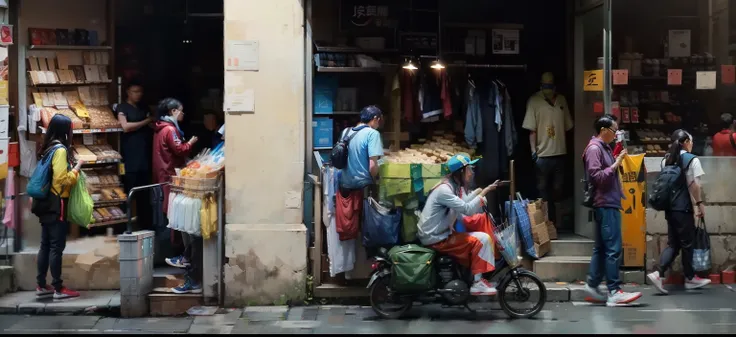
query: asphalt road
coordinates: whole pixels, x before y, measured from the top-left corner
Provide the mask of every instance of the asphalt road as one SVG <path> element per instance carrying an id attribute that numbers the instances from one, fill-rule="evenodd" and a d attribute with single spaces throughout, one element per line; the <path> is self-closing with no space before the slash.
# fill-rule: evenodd
<path id="1" fill-rule="evenodd" d="M 41 334 L 130 333 L 160 333 L 257 334 L 280 333 L 307 334 L 320 333 L 359 334 L 363 333 L 380 334 L 394 333 L 413 334 L 465 333 L 480 334 L 497 334 L 501 333 L 534 334 L 564 333 L 571 334 L 594 333 L 636 334 L 693 333 L 705 334 L 736 333 L 736 292 L 721 285 L 698 291 L 675 290 L 668 296 L 657 296 L 652 289 L 647 289 L 638 306 L 612 308 L 577 302 L 561 303 L 548 303 L 543 312 L 535 319 L 523 320 L 509 320 L 501 310 L 481 310 L 474 316 L 460 309 L 443 309 L 436 306 L 416 307 L 406 319 L 391 321 L 378 320 L 369 307 L 332 306 L 287 308 L 283 307 L 259 307 L 233 310 L 226 314 L 197 317 L 122 319 L 91 316 L 26 316 L 10 315 L 0 316 L 0 334 L 37 333 Z M 479 304 L 479 309 L 495 306 L 494 304 Z"/>

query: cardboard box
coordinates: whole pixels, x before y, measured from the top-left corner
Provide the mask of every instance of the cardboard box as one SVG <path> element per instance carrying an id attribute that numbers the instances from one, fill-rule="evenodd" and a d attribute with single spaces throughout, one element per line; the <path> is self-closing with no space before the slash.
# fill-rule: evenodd
<path id="1" fill-rule="evenodd" d="M 333 120 L 330 118 L 314 118 L 312 123 L 313 131 L 313 147 L 333 147 Z"/>
<path id="2" fill-rule="evenodd" d="M 542 258 L 543 257 L 550 252 L 551 248 L 551 243 L 552 242 L 548 241 L 546 243 L 540 244 L 535 243 L 534 246 L 538 258 Z"/>
<path id="3" fill-rule="evenodd" d="M 550 240 L 546 223 L 541 223 L 532 227 L 532 235 L 535 243 L 542 244 L 549 242 Z"/>
<path id="4" fill-rule="evenodd" d="M 319 76 L 315 78 L 313 86 L 313 113 L 320 114 L 332 114 L 335 109 L 335 103 L 338 87 L 338 82 L 336 77 L 328 76 Z"/>
<path id="5" fill-rule="evenodd" d="M 548 221 L 544 224 L 546 224 L 548 235 L 550 239 L 551 240 L 555 240 L 558 238 L 557 229 L 554 224 L 553 222 Z"/>

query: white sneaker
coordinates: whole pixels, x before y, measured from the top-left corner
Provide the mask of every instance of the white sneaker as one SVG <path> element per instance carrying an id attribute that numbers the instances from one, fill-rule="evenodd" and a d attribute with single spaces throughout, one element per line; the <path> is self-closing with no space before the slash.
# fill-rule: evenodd
<path id="1" fill-rule="evenodd" d="M 470 292 L 472 296 L 493 296 L 497 294 L 497 290 L 489 285 L 487 281 L 483 279 L 475 282 L 470 288 Z"/>
<path id="2" fill-rule="evenodd" d="M 607 298 L 606 294 L 602 292 L 598 289 L 592 287 L 587 284 L 586 284 L 584 289 L 588 294 L 590 296 L 585 298 L 585 301 L 595 303 L 605 303 L 607 299 Z"/>
<path id="3" fill-rule="evenodd" d="M 622 291 L 623 290 L 619 290 L 609 294 L 607 302 L 607 306 L 611 307 L 620 306 L 624 306 L 633 302 L 640 298 L 643 295 L 639 292 L 634 292 L 630 293 Z"/>
<path id="4" fill-rule="evenodd" d="M 664 294 L 668 294 L 668 292 L 663 286 L 663 282 L 660 275 L 658 271 L 655 271 L 647 275 L 647 277 L 652 284 L 660 293 Z"/>
<path id="5" fill-rule="evenodd" d="M 689 290 L 701 288 L 711 283 L 711 280 L 698 277 L 699 276 L 695 276 L 691 279 L 686 279 L 685 284 L 685 288 Z"/>

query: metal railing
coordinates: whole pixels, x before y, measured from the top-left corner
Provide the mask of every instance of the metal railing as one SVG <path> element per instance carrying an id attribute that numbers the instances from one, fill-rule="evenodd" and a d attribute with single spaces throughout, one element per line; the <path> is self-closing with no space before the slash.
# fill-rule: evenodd
<path id="1" fill-rule="evenodd" d="M 165 186 L 171 183 L 167 182 L 165 183 L 153 184 L 135 187 L 130 190 L 127 197 L 127 208 L 126 212 L 127 218 L 127 226 L 125 234 L 132 234 L 133 225 L 132 208 L 132 198 L 136 192 L 157 187 Z M 161 209 L 157 211 L 162 211 Z"/>

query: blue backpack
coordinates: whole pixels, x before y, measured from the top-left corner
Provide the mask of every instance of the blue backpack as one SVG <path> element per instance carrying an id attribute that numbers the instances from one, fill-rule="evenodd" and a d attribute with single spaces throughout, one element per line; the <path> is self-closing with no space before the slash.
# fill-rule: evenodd
<path id="1" fill-rule="evenodd" d="M 34 170 L 27 186 L 27 194 L 35 199 L 45 199 L 47 197 L 52 185 L 52 159 L 55 151 L 64 145 L 57 144 L 50 148 L 41 158 Z"/>

